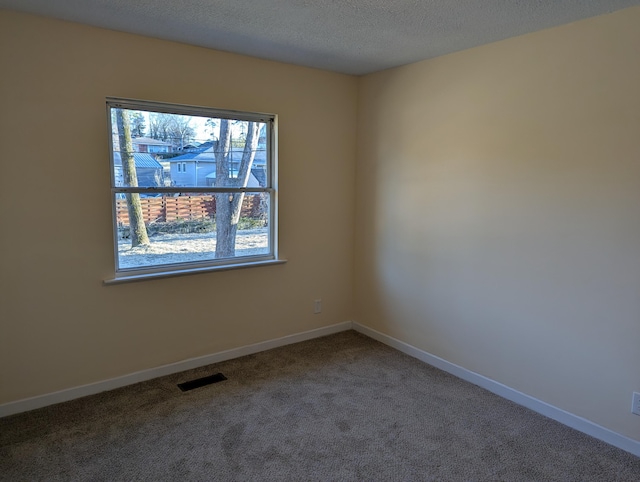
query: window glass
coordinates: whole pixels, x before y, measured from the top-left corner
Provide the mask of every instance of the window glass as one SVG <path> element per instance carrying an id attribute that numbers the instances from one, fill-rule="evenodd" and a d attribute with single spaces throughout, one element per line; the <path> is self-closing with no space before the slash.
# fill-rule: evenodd
<path id="1" fill-rule="evenodd" d="M 107 104 L 110 129 L 112 188 L 116 268 L 116 276 L 122 275 L 241 263 L 249 261 L 275 259 L 274 232 L 275 197 L 272 142 L 274 115 L 232 112 L 213 109 L 108 98 Z"/>

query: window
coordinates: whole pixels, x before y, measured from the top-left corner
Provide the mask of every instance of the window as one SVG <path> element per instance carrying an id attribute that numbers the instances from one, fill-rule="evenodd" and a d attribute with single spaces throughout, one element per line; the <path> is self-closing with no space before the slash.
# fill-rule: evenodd
<path id="1" fill-rule="evenodd" d="M 276 203 L 274 155 L 274 115 L 229 111 L 208 108 L 109 98 L 107 104 L 111 144 L 111 191 L 113 210 L 116 281 L 136 278 L 277 261 L 277 249 L 275 242 Z M 131 132 L 167 143 L 166 152 L 143 153 L 134 151 Z M 175 173 L 182 173 L 175 180 L 170 177 Z M 192 164 L 187 174 L 187 163 Z"/>

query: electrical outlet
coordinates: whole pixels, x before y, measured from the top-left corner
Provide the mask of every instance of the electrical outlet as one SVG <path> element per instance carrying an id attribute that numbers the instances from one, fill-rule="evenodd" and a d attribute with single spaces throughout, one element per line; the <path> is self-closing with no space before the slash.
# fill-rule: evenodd
<path id="1" fill-rule="evenodd" d="M 638 392 L 633 392 L 632 401 L 632 413 L 637 414 L 635 415 L 640 415 L 640 393 Z"/>
<path id="2" fill-rule="evenodd" d="M 318 299 L 314 300 L 314 314 L 318 314 L 321 313 L 322 309 L 322 301 L 321 299 Z"/>

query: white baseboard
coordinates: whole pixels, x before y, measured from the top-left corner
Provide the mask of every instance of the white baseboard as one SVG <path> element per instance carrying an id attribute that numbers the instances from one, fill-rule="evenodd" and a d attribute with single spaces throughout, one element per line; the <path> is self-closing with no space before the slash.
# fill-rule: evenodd
<path id="1" fill-rule="evenodd" d="M 619 434 L 588 420 L 568 412 L 445 360 L 397 339 L 355 322 L 347 321 L 341 323 L 258 343 L 165 365 L 106 380 L 0 405 L 0 417 L 11 415 L 59 403 L 175 373 L 256 353 L 263 351 L 352 329 L 426 363 L 492 392 L 500 396 L 586 434 L 640 457 L 640 442 Z"/>
<path id="2" fill-rule="evenodd" d="M 353 321 L 353 329 L 365 335 L 426 363 L 485 389 L 503 398 L 507 399 L 579 431 L 640 457 L 640 441 L 636 441 L 581 417 L 556 407 L 481 375 L 454 364 L 411 345 Z"/>
<path id="3" fill-rule="evenodd" d="M 341 323 L 258 343 L 169 364 L 102 381 L 71 388 L 43 395 L 7 403 L 0 405 L 0 417 L 6 416 L 31 410 L 118 388 L 136 383 L 171 374 L 256 353 L 267 350 L 340 332 L 349 330 L 353 327 L 350 321 Z"/>

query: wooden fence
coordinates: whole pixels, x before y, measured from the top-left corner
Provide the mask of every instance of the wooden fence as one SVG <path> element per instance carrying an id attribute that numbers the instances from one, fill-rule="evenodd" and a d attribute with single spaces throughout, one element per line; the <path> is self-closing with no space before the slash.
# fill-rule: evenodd
<path id="1" fill-rule="evenodd" d="M 215 196 L 184 196 L 174 197 L 168 196 L 140 198 L 145 225 L 155 222 L 167 222 L 208 218 L 213 218 L 215 214 Z M 261 195 L 245 195 L 240 216 L 255 218 L 261 214 Z M 126 199 L 118 199 L 116 203 L 117 218 L 118 226 L 129 226 L 129 218 Z"/>

